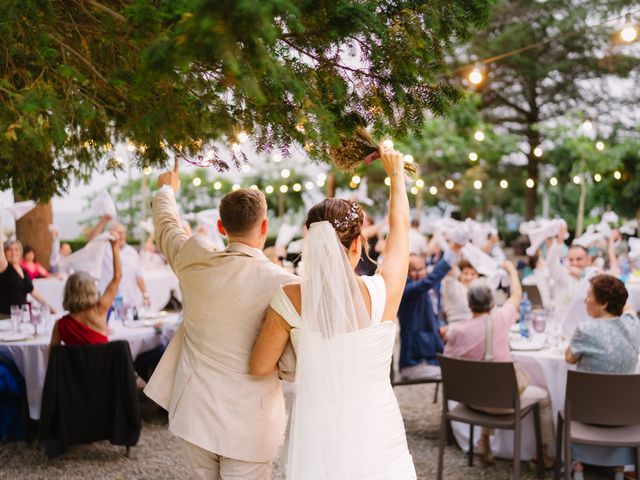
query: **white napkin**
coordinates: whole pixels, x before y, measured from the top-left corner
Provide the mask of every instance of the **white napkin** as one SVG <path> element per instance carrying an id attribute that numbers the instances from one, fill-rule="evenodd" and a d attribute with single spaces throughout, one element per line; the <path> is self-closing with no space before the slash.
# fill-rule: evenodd
<path id="1" fill-rule="evenodd" d="M 70 255 L 61 257 L 59 263 L 60 268 L 70 271 L 80 271 L 88 273 L 98 281 L 102 275 L 103 258 L 108 248 L 111 248 L 109 241 L 112 237 L 110 233 L 106 232 L 97 236 L 85 245 L 82 249 L 78 250 Z"/>
<path id="2" fill-rule="evenodd" d="M 102 190 L 93 200 L 90 207 L 91 212 L 95 216 L 99 216 L 108 215 L 112 217 L 112 218 L 116 218 L 117 212 L 115 204 L 113 200 L 107 191 L 108 190 Z"/>
<path id="3" fill-rule="evenodd" d="M 275 247 L 278 249 L 286 249 L 287 245 L 293 240 L 300 230 L 299 226 L 295 225 L 291 225 L 284 222 L 280 226 L 275 243 Z"/>

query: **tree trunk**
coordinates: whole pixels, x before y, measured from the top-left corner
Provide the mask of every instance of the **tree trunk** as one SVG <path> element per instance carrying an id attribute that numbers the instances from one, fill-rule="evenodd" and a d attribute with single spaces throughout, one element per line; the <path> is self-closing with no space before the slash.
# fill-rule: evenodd
<path id="1" fill-rule="evenodd" d="M 325 192 L 327 198 L 331 198 L 335 197 L 336 189 L 336 177 L 335 172 L 331 171 L 327 174 Z"/>
<path id="2" fill-rule="evenodd" d="M 53 218 L 51 201 L 45 204 L 37 204 L 36 207 L 16 222 L 16 238 L 22 242 L 23 246 L 28 245 L 35 249 L 36 259 L 48 270 L 52 244 L 52 236 L 49 230 L 49 226 L 52 222 Z M 20 201 L 24 200 L 14 194 L 15 201 Z"/>
<path id="3" fill-rule="evenodd" d="M 584 173 L 585 167 L 583 159 L 580 163 L 580 170 L 579 174 L 580 180 L 580 190 L 579 203 L 577 217 L 576 221 L 575 238 L 581 236 L 584 230 L 584 219 L 586 196 L 586 181 Z"/>

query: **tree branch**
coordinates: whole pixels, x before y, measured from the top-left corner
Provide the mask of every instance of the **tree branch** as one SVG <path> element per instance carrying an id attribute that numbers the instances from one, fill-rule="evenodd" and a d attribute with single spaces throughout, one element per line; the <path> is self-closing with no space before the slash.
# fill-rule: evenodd
<path id="1" fill-rule="evenodd" d="M 75 56 L 91 70 L 93 74 L 106 84 L 109 85 L 109 83 L 106 79 L 92 64 L 89 60 L 80 53 L 56 37 L 48 33 L 49 38 L 50 38 L 59 45 L 67 50 Z"/>
<path id="2" fill-rule="evenodd" d="M 87 3 L 96 9 L 101 11 L 107 14 L 121 23 L 128 24 L 128 19 L 119 13 L 100 3 L 94 0 L 83 0 Z"/>

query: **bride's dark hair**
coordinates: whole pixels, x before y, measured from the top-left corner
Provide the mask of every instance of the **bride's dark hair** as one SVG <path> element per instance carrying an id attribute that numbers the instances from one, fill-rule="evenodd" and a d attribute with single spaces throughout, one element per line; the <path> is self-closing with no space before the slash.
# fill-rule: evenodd
<path id="1" fill-rule="evenodd" d="M 347 249 L 349 249 L 353 240 L 361 234 L 364 218 L 364 214 L 358 203 L 342 199 L 332 198 L 327 198 L 312 207 L 307 213 L 306 226 L 309 229 L 312 223 L 323 221 L 328 221 L 334 228 L 343 246 Z M 363 247 L 367 250 L 368 243 L 366 239 L 362 238 Z"/>

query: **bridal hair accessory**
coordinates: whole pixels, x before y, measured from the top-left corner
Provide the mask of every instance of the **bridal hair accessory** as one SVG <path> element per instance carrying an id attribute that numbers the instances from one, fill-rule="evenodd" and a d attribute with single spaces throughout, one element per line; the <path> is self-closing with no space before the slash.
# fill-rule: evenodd
<path id="1" fill-rule="evenodd" d="M 351 206 L 344 218 L 341 220 L 334 219 L 332 223 L 333 223 L 334 228 L 341 230 L 345 230 L 349 229 L 352 225 L 354 221 L 358 221 L 360 216 L 360 208 L 358 204 L 354 202 L 349 202 Z"/>

